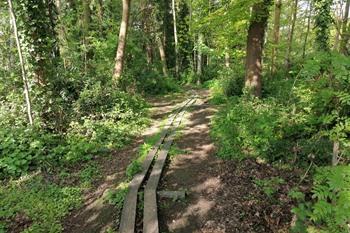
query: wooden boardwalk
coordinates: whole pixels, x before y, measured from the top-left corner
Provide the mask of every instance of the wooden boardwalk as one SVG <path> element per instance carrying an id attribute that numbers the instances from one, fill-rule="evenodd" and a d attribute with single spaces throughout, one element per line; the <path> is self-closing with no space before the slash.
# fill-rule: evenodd
<path id="1" fill-rule="evenodd" d="M 160 138 L 150 151 L 143 162 L 142 167 L 142 172 L 137 174 L 130 183 L 127 195 L 124 202 L 119 231 L 121 233 L 135 233 L 135 227 L 137 204 L 137 198 L 140 187 L 145 181 L 146 176 L 150 169 L 153 161 L 157 154 L 157 158 L 152 169 L 152 171 L 145 187 L 144 205 L 143 232 L 146 233 L 158 233 L 159 231 L 157 209 L 157 188 L 169 150 L 173 141 L 176 130 L 180 124 L 185 112 L 186 108 L 195 102 L 195 98 L 191 97 L 190 99 L 185 101 L 169 118 L 167 123 L 162 132 Z"/>

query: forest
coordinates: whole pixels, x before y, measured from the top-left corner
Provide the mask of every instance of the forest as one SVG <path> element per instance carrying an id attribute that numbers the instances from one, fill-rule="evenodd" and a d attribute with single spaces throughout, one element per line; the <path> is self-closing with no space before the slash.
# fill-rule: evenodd
<path id="1" fill-rule="evenodd" d="M 0 232 L 55 233 L 63 232 L 148 233 L 170 232 L 189 233 L 293 232 L 298 233 L 350 233 L 350 0 L 1 0 L 0 5 Z"/>

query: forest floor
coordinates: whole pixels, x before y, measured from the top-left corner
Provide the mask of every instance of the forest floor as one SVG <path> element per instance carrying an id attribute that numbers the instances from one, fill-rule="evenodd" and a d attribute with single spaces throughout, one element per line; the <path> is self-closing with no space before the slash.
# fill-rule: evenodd
<path id="1" fill-rule="evenodd" d="M 186 190 L 188 196 L 183 200 L 159 199 L 160 232 L 194 233 L 249 232 L 288 232 L 293 219 L 291 209 L 295 204 L 288 194 L 292 187 L 296 186 L 301 175 L 300 171 L 278 168 L 261 161 L 250 159 L 239 161 L 222 160 L 216 156 L 216 148 L 210 136 L 210 122 L 218 107 L 210 104 L 210 93 L 206 90 L 196 90 L 199 97 L 196 103 L 188 109 L 189 113 L 183 123 L 178 136 L 174 142 L 175 154 L 171 154 L 161 180 L 159 190 Z M 174 96 L 153 98 L 149 100 L 152 107 L 152 126 L 125 148 L 121 150 L 113 152 L 109 159 L 103 158 L 98 162 L 102 173 L 99 180 L 95 181 L 93 187 L 84 194 L 84 203 L 82 207 L 72 212 L 66 219 L 64 223 L 64 232 L 105 232 L 109 229 L 116 229 L 117 221 L 121 211 L 104 201 L 107 190 L 115 188 L 118 184 L 126 180 L 125 169 L 135 158 L 140 147 L 146 138 L 156 134 L 159 130 L 162 121 L 173 110 L 175 105 L 181 102 L 189 96 L 182 93 Z M 277 184 L 265 183 L 264 180 L 277 180 Z"/>

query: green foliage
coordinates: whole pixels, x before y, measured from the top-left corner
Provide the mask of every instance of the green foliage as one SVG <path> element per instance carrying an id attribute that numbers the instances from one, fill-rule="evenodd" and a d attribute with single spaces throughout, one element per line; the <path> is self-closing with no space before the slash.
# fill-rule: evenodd
<path id="1" fill-rule="evenodd" d="M 23 232 L 60 232 L 63 230 L 60 222 L 65 215 L 73 208 L 77 207 L 81 204 L 80 189 L 69 187 L 62 187 L 51 184 L 47 184 L 40 176 L 26 181 L 19 181 L 18 183 L 14 182 L 7 185 L 1 185 L 0 188 L 0 230 L 2 225 L 6 227 L 18 216 L 25 216 L 32 224 Z"/>
<path id="2" fill-rule="evenodd" d="M 238 158 L 242 159 L 246 156 L 251 156 L 256 157 L 260 156 L 269 159 L 271 145 L 281 139 L 280 133 L 278 133 L 278 127 L 280 123 L 278 121 L 278 115 L 282 108 L 272 99 L 265 102 L 255 99 L 251 100 L 242 98 L 240 99 L 232 99 L 214 119 L 213 124 L 212 134 L 217 141 L 220 141 L 219 155 L 225 158 Z"/>
<path id="3" fill-rule="evenodd" d="M 179 86 L 172 77 L 166 77 L 158 73 L 151 70 L 143 70 L 143 72 L 138 70 L 129 70 L 129 73 L 123 75 L 122 80 L 121 78 L 120 85 L 123 90 L 128 90 L 146 95 L 157 95 L 180 91 L 180 87 Z"/>
<path id="4" fill-rule="evenodd" d="M 281 184 L 285 183 L 285 182 L 282 178 L 276 177 L 271 177 L 273 178 L 265 179 L 255 179 L 254 182 L 257 186 L 261 188 L 266 195 L 270 198 L 276 193 L 278 189 Z"/>
<path id="5" fill-rule="evenodd" d="M 305 194 L 302 192 L 297 189 L 299 188 L 295 188 L 291 189 L 288 193 L 288 195 L 289 197 L 298 201 L 304 201 L 305 199 Z"/>
<path id="6" fill-rule="evenodd" d="M 336 233 L 348 232 L 348 225 L 350 218 L 350 166 L 338 166 L 336 167 L 323 167 L 318 169 L 314 178 L 314 184 L 312 192 L 313 193 L 312 197 L 313 199 L 311 203 L 302 204 L 294 210 L 298 217 L 298 221 L 296 227 L 298 229 L 307 228 L 307 232 L 338 232 Z"/>
<path id="7" fill-rule="evenodd" d="M 119 209 L 121 210 L 123 206 L 125 197 L 126 197 L 128 190 L 128 184 L 126 183 L 122 183 L 114 190 L 112 190 L 107 193 L 106 200 L 108 200 L 109 203 L 114 205 Z"/>
<path id="8" fill-rule="evenodd" d="M 60 134 L 49 132 L 39 127 L 28 128 L 21 125 L 11 125 L 11 118 L 1 123 L 0 137 L 1 141 L 0 150 L 0 177 L 18 176 L 40 167 L 47 170 L 51 166 L 67 163 L 72 164 L 77 162 L 90 160 L 95 155 L 106 148 L 118 148 L 124 145 L 143 127 L 147 124 L 147 105 L 139 96 L 132 96 L 120 91 L 115 91 L 112 87 L 108 87 L 97 84 L 87 87 L 82 91 L 78 99 L 73 105 L 75 115 L 71 117 L 71 121 L 65 132 Z M 4 115 L 5 118 L 10 115 Z"/>

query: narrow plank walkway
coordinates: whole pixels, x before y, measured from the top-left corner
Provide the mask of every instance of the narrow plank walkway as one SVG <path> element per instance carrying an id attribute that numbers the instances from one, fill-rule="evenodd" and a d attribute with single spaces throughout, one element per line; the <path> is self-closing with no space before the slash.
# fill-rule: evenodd
<path id="1" fill-rule="evenodd" d="M 135 226 L 137 203 L 137 198 L 138 192 L 141 186 L 144 181 L 154 159 L 157 153 L 160 149 L 162 144 L 165 142 L 165 145 L 162 150 L 167 146 L 169 150 L 171 144 L 168 139 L 174 132 L 180 123 L 182 121 L 178 118 L 182 118 L 185 109 L 192 101 L 193 97 L 187 100 L 170 116 L 168 121 L 162 132 L 159 140 L 153 147 L 146 157 L 143 163 L 142 168 L 142 172 L 136 175 L 129 185 L 128 193 L 124 202 L 124 204 L 121 217 L 121 221 L 119 231 L 121 233 L 135 233 Z"/>
<path id="2" fill-rule="evenodd" d="M 158 233 L 159 231 L 158 217 L 157 210 L 158 210 L 157 205 L 157 189 L 160 178 L 167 158 L 168 153 L 174 139 L 174 135 L 176 131 L 176 129 L 180 124 L 183 117 L 185 111 L 183 111 L 179 116 L 174 124 L 174 128 L 167 138 L 163 147 L 159 153 L 151 174 L 145 187 L 144 198 L 144 203 L 143 226 L 143 233 Z M 189 106 L 191 106 L 196 100 L 190 102 Z"/>

